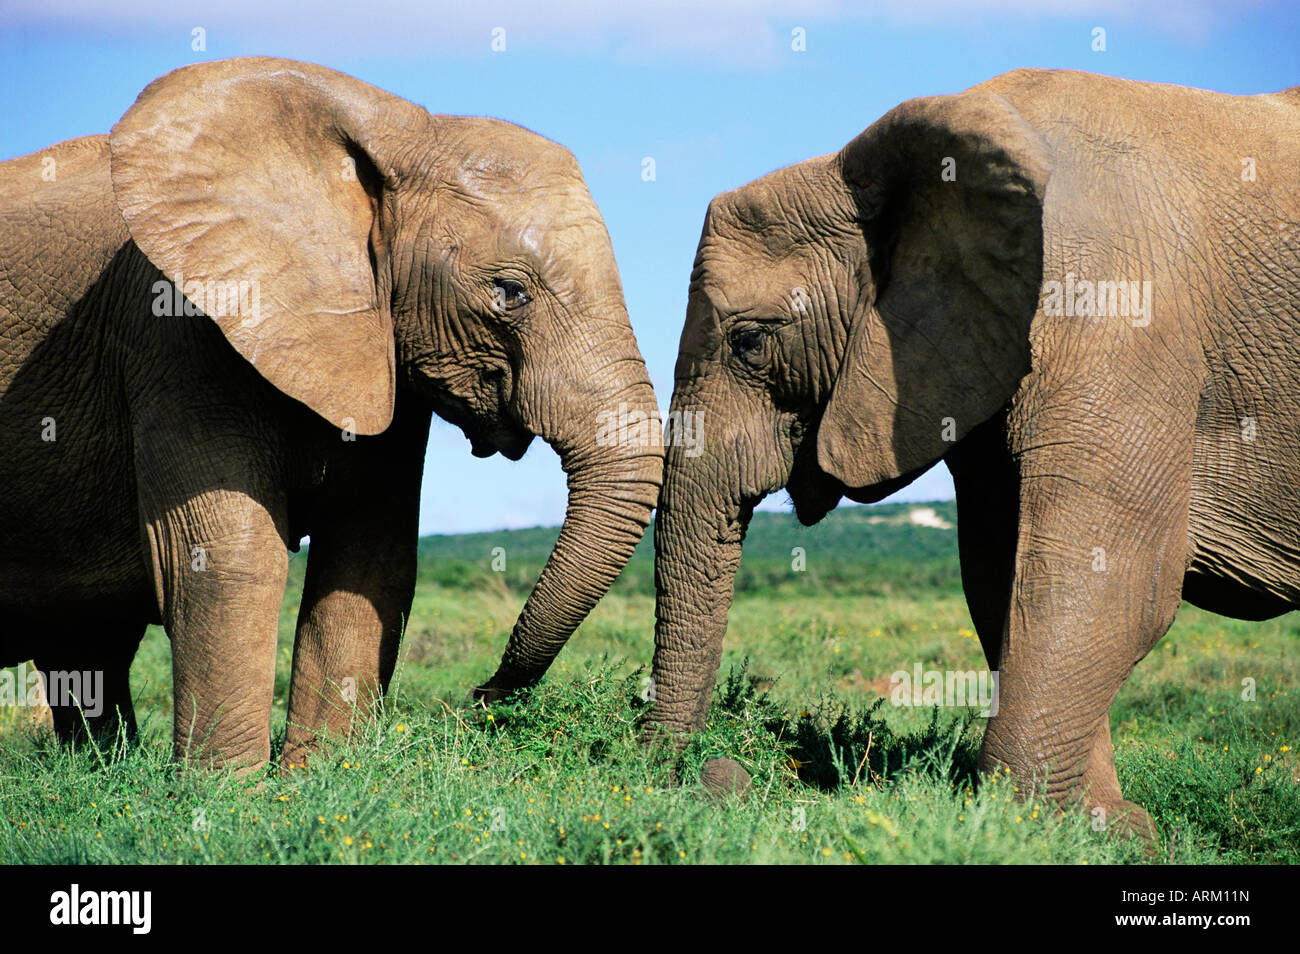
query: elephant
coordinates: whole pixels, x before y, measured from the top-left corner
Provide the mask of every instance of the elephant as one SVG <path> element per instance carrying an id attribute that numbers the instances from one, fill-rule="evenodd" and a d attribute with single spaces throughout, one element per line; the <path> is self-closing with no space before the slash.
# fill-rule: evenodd
<path id="1" fill-rule="evenodd" d="M 1057 805 L 1090 808 L 1113 829 L 1151 836 L 1146 810 L 1123 798 L 1113 762 L 1109 710 L 1123 682 L 1170 626 L 1182 599 L 1224 615 L 1260 620 L 1300 607 L 1300 249 L 1300 89 L 1242 97 L 1067 71 L 1025 69 L 1004 74 L 958 94 L 912 99 L 894 108 L 837 152 L 781 169 L 710 201 L 692 271 L 669 420 L 705 414 L 704 451 L 688 457 L 667 432 L 665 474 L 654 530 L 657 589 L 653 703 L 643 728 L 647 741 L 681 746 L 708 714 L 746 529 L 757 502 L 785 487 L 800 523 L 814 525 L 840 502 L 877 502 L 944 460 L 954 479 L 962 587 L 990 669 L 999 673 L 999 708 L 987 724 L 978 765 L 1044 786 Z"/>
<path id="2" fill-rule="evenodd" d="M 72 140 L 0 165 L 0 584 L 0 664 L 103 674 L 103 705 L 93 719 L 71 706 L 54 709 L 60 737 L 135 731 L 128 669 L 148 623 L 164 626 L 173 651 L 175 758 L 246 773 L 269 762 L 277 628 L 289 551 L 311 539 L 295 638 L 282 767 L 302 765 L 326 732 L 345 732 L 390 683 L 415 586 L 418 507 L 428 432 L 434 413 L 462 429 L 475 456 L 519 459 L 537 435 L 558 452 L 569 498 L 560 536 L 513 629 L 491 686 L 503 690 L 534 682 L 623 567 L 648 524 L 661 481 L 663 448 L 655 441 L 597 441 L 596 413 L 612 405 L 656 409 L 652 387 L 630 325 L 609 234 L 570 151 L 504 120 L 440 115 L 320 65 L 257 57 L 197 63 L 151 83 L 108 134 Z"/>

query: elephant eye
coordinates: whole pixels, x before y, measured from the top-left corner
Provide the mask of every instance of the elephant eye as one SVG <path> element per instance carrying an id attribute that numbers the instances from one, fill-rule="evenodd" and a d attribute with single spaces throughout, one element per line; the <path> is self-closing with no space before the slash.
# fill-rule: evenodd
<path id="1" fill-rule="evenodd" d="M 757 368 L 762 366 L 766 361 L 768 336 L 765 330 L 752 327 L 746 327 L 732 331 L 729 338 L 731 348 L 736 357 L 751 367 Z"/>
<path id="2" fill-rule="evenodd" d="M 511 279 L 496 279 L 494 283 L 494 306 L 497 311 L 507 311 L 527 305 L 531 299 L 522 283 Z"/>

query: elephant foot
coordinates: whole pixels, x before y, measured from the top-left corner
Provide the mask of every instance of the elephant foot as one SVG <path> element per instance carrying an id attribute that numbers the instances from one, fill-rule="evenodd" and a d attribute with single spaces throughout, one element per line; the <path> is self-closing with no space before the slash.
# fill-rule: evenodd
<path id="1" fill-rule="evenodd" d="M 748 798 L 752 785 L 751 779 L 746 769 L 734 760 L 727 758 L 714 758 L 706 761 L 700 773 L 700 780 L 710 798 L 724 798 L 732 795 L 743 801 Z"/>
<path id="2" fill-rule="evenodd" d="M 1094 827 L 1123 837 L 1136 838 L 1145 844 L 1148 851 L 1154 852 L 1158 844 L 1158 832 L 1148 813 L 1139 805 L 1130 801 L 1124 800 L 1107 806 L 1095 806 L 1091 811 Z"/>
<path id="3" fill-rule="evenodd" d="M 279 762 L 279 774 L 282 778 L 287 777 L 295 771 L 304 770 L 308 767 L 309 758 L 312 753 L 312 749 L 304 744 L 286 748 L 282 753 Z"/>

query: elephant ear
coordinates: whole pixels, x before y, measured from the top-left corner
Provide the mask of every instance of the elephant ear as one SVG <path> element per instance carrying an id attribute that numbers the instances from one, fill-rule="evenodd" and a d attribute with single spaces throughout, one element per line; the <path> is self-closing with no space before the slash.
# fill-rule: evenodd
<path id="1" fill-rule="evenodd" d="M 897 107 L 847 145 L 835 158 L 868 247 L 860 297 L 850 326 L 846 350 L 817 433 L 818 466 L 850 487 L 868 487 L 930 466 L 973 427 L 995 414 L 1007 401 L 1030 366 L 1029 324 L 1037 307 L 1041 280 L 1043 200 L 1052 162 L 1046 144 L 1006 99 L 988 93 L 916 99 Z"/>
<path id="2" fill-rule="evenodd" d="M 384 196 L 399 177 L 388 156 L 430 129 L 430 115 L 420 108 L 342 74 L 307 64 L 264 57 L 201 63 L 174 71 L 151 84 L 111 132 L 111 176 L 116 199 L 136 246 L 187 296 L 186 313 L 205 311 L 239 353 L 273 385 L 339 427 L 365 434 L 382 432 L 391 421 L 395 389 L 395 350 L 384 229 Z"/>

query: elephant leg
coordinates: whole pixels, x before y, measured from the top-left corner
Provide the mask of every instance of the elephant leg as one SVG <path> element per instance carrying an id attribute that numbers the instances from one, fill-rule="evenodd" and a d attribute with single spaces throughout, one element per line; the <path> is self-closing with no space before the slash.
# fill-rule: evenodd
<path id="1" fill-rule="evenodd" d="M 945 459 L 954 481 L 958 514 L 958 538 L 963 589 L 972 619 L 991 671 L 999 669 L 1002 640 L 1010 605 L 1018 532 L 1019 476 L 1007 448 L 1003 414 L 974 429 Z"/>
<path id="2" fill-rule="evenodd" d="M 416 525 L 413 512 L 408 537 L 399 544 L 376 533 L 340 539 L 333 533 L 313 536 L 296 637 L 285 745 L 280 759 L 283 769 L 304 765 L 323 734 L 349 734 L 355 717 L 372 713 L 374 702 L 385 693 L 395 668 L 403 626 L 410 612 L 416 569 Z"/>
<path id="3" fill-rule="evenodd" d="M 80 742 L 89 739 L 112 742 L 123 732 L 127 740 L 135 740 L 137 728 L 129 682 L 130 666 L 146 628 L 140 623 L 106 624 L 88 621 L 84 625 L 51 635 L 48 650 L 44 649 L 32 660 L 42 677 L 56 735 L 62 742 Z M 94 643 L 88 643 L 85 634 L 94 629 Z"/>
<path id="4" fill-rule="evenodd" d="M 1125 485 L 1064 475 L 1089 473 L 1086 466 L 1028 455 L 1021 462 L 1020 525 L 1011 600 L 1000 653 L 999 711 L 987 727 L 979 765 L 986 772 L 1005 766 L 1024 783 L 1045 783 L 1048 794 L 1059 803 L 1081 804 L 1111 827 L 1148 835 L 1154 832 L 1144 810 L 1122 798 L 1112 756 L 1107 712 L 1127 676 L 1170 626 L 1179 604 L 1186 551 L 1188 483 L 1177 461 L 1126 461 L 1116 452 L 1086 451 L 1086 459 L 1105 461 L 1115 474 L 1123 474 L 1127 464 L 1143 467 L 1142 480 Z"/>
<path id="5" fill-rule="evenodd" d="M 147 510 L 146 530 L 157 580 L 162 617 L 173 647 L 174 749 L 177 759 L 200 760 L 215 767 L 233 766 L 246 773 L 266 763 L 270 753 L 269 726 L 273 697 L 278 616 L 287 574 L 287 549 L 276 517 L 247 493 L 212 489 L 193 494 L 177 506 Z"/>
<path id="6" fill-rule="evenodd" d="M 282 770 L 304 765 L 323 734 L 348 735 L 356 717 L 370 715 L 374 702 L 385 693 L 396 666 L 403 627 L 409 617 L 416 577 L 419 499 L 423 460 L 431 414 L 428 410 L 400 405 L 393 423 L 383 436 L 350 446 L 344 451 L 358 456 L 339 467 L 312 533 L 307 571 L 297 625 L 285 744 L 280 761 Z"/>
<path id="7" fill-rule="evenodd" d="M 954 478 L 959 518 L 958 532 L 963 585 L 968 607 L 991 670 L 997 671 L 1009 614 L 1016 567 L 1017 530 L 1019 507 L 1019 474 L 1007 452 L 1003 419 L 999 417 L 975 430 L 945 459 Z M 1114 767 L 1108 714 L 1104 714 L 1091 740 L 1082 783 L 1101 812 L 1093 817 L 1100 823 L 1132 828 L 1138 835 L 1150 835 L 1150 822 L 1141 807 L 1123 799 Z M 1112 820 L 1106 816 L 1118 807 L 1120 813 Z"/>

